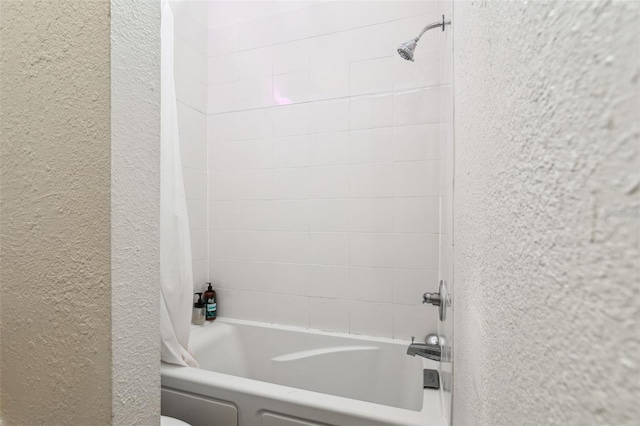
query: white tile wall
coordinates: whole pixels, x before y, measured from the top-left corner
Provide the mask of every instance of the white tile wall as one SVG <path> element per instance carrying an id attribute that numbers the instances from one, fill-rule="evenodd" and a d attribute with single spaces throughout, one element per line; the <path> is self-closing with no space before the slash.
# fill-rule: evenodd
<path id="1" fill-rule="evenodd" d="M 207 281 L 209 270 L 208 264 L 209 254 L 209 246 L 208 242 L 209 232 L 207 176 L 208 167 L 207 114 L 208 57 L 207 38 L 206 3 L 194 1 L 172 1 L 171 5 L 174 16 L 174 64 L 180 145 L 191 238 L 194 287 L 199 289 Z"/>
<path id="2" fill-rule="evenodd" d="M 220 315 L 320 329 L 407 339 L 412 335 L 421 336 L 436 330 L 436 311 L 420 304 L 422 292 L 437 289 L 439 263 L 441 146 L 440 71 L 436 61 L 440 58 L 442 35 L 433 31 L 419 43 L 414 64 L 399 59 L 394 46 L 412 37 L 426 24 L 439 18 L 437 4 L 426 1 L 372 1 L 248 2 L 210 1 L 207 40 L 194 50 L 208 53 L 206 60 L 184 52 L 185 64 L 208 67 L 204 89 L 198 85 L 204 79 L 197 69 L 183 79 L 184 102 L 200 113 L 207 112 L 207 121 L 194 114 L 183 114 L 194 129 L 184 153 L 187 160 L 191 216 L 199 228 L 205 219 L 208 224 L 208 275 L 219 291 Z M 201 147 L 202 129 L 206 129 L 208 143 Z M 202 238 L 196 238 L 193 248 L 201 251 Z M 208 207 L 208 215 L 194 210 Z"/>

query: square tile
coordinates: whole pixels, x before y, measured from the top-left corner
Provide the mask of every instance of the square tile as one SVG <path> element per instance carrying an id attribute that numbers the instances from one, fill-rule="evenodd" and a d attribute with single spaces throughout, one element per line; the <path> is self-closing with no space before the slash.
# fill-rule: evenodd
<path id="1" fill-rule="evenodd" d="M 440 201 L 439 197 L 412 197 L 408 198 L 393 198 L 393 231 L 403 233 L 430 233 L 437 234 L 439 231 Z"/>
<path id="2" fill-rule="evenodd" d="M 237 231 L 215 230 L 210 232 L 210 243 L 209 245 L 210 255 L 212 259 L 224 259 L 233 260 L 238 259 L 238 235 Z"/>
<path id="3" fill-rule="evenodd" d="M 310 73 L 310 99 L 314 101 L 339 98 L 343 98 L 349 96 L 349 63 L 312 67 Z"/>
<path id="4" fill-rule="evenodd" d="M 296 167 L 305 167 L 309 165 L 310 152 L 309 145 L 309 135 L 297 135 L 295 136 L 289 136 L 274 138 L 273 141 L 273 166 L 277 168 Z"/>
<path id="5" fill-rule="evenodd" d="M 287 136 L 305 134 L 309 134 L 309 109 L 308 104 L 297 104 L 293 105 L 288 105 L 278 106 L 270 109 L 272 123 L 273 133 L 274 136 Z"/>
<path id="6" fill-rule="evenodd" d="M 335 233 L 327 232 L 317 233 L 313 232 L 309 234 L 310 250 L 310 263 L 314 264 L 329 265 L 338 265 L 345 266 L 349 265 L 349 233 Z"/>
<path id="7" fill-rule="evenodd" d="M 273 55 L 271 46 L 237 52 L 238 72 L 238 80 L 249 80 L 264 77 L 272 77 L 272 71 Z"/>
<path id="8" fill-rule="evenodd" d="M 349 228 L 350 232 L 383 233 L 389 233 L 393 231 L 393 206 L 394 200 L 391 198 L 360 198 L 349 200 L 350 207 L 349 210 L 350 215 Z"/>
<path id="9" fill-rule="evenodd" d="M 214 56 L 238 52 L 238 29 L 237 25 L 229 25 L 221 27 L 209 29 L 207 34 L 208 56 Z"/>
<path id="10" fill-rule="evenodd" d="M 310 273 L 309 296 L 316 297 L 322 297 L 340 299 L 348 299 L 349 268 L 344 266 L 324 265 L 309 265 Z"/>
<path id="11" fill-rule="evenodd" d="M 346 33 L 335 33 L 333 34 L 325 35 L 311 38 L 309 47 L 310 65 L 312 70 L 319 68 L 328 68 L 339 65 L 349 63 L 349 52 L 346 47 L 348 44 L 348 38 Z"/>
<path id="12" fill-rule="evenodd" d="M 422 197 L 439 195 L 439 165 L 437 160 L 431 160 L 427 161 L 420 161 L 393 163 L 393 194 L 397 197 L 407 197 L 418 196 Z"/>
<path id="13" fill-rule="evenodd" d="M 238 316 L 245 320 L 270 323 L 272 310 L 270 299 L 271 295 L 267 293 L 262 293 L 247 291 L 237 291 Z"/>
<path id="14" fill-rule="evenodd" d="M 349 332 L 349 302 L 344 300 L 320 298 L 309 298 L 309 306 L 310 328 L 326 331 L 339 332 Z"/>
<path id="15" fill-rule="evenodd" d="M 277 324 L 309 328 L 309 298 L 304 296 L 279 294 L 274 294 L 270 296 L 272 313 L 271 316 L 273 323 Z"/>
<path id="16" fill-rule="evenodd" d="M 440 119 L 439 107 L 440 103 L 440 90 L 437 86 L 432 88 L 417 89 L 394 93 L 393 99 L 393 122 L 395 126 L 399 126 L 415 124 L 419 124 L 438 123 Z"/>
<path id="17" fill-rule="evenodd" d="M 307 102 L 309 99 L 310 91 L 309 74 L 305 71 L 300 72 L 295 72 L 273 76 L 273 97 L 275 105 L 286 105 L 294 103 Z"/>
<path id="18" fill-rule="evenodd" d="M 310 241 L 308 232 L 287 232 L 279 231 L 274 233 L 272 251 L 273 249 L 272 257 L 274 262 L 308 264 L 310 259 Z"/>
<path id="19" fill-rule="evenodd" d="M 241 80 L 235 83 L 235 88 L 237 99 L 237 109 L 241 110 L 261 108 L 270 106 L 274 104 L 272 93 L 272 84 L 273 82 L 271 76 L 266 77 L 261 77 L 248 80 Z"/>
<path id="20" fill-rule="evenodd" d="M 274 40 L 276 31 L 275 26 L 275 19 L 271 16 L 266 16 L 239 22 L 238 25 L 238 50 L 243 51 L 271 45 Z"/>
<path id="21" fill-rule="evenodd" d="M 315 232 L 345 232 L 349 230 L 349 199 L 317 199 L 315 200 L 309 200 L 309 221 L 310 231 Z"/>
<path id="22" fill-rule="evenodd" d="M 394 267 L 394 239 L 392 234 L 356 233 L 351 233 L 350 240 L 350 262 L 351 266 L 373 267 Z"/>
<path id="23" fill-rule="evenodd" d="M 357 334 L 391 338 L 393 335 L 393 305 L 389 304 L 368 302 L 352 301 L 350 305 L 350 333 Z"/>
<path id="24" fill-rule="evenodd" d="M 272 200 L 272 210 L 271 229 L 282 231 L 299 231 L 301 232 L 309 230 L 309 213 L 310 205 L 308 200 Z"/>
<path id="25" fill-rule="evenodd" d="M 309 45 L 310 41 L 307 39 L 303 39 L 275 45 L 272 48 L 273 66 L 273 75 L 284 74 L 294 72 L 309 72 Z"/>
<path id="26" fill-rule="evenodd" d="M 332 133 L 323 133 L 310 135 L 310 165 L 314 166 L 335 165 L 345 165 L 349 163 L 349 132 L 334 132 Z"/>
<path id="27" fill-rule="evenodd" d="M 349 130 L 349 99 L 340 99 L 338 100 L 312 102 L 310 108 L 310 133 L 337 132 Z"/>
<path id="28" fill-rule="evenodd" d="M 310 269 L 308 265 L 302 264 L 274 263 L 273 265 L 274 277 L 272 291 L 278 293 L 300 295 L 306 295 L 309 293 L 310 273 Z"/>
<path id="29" fill-rule="evenodd" d="M 359 28 L 349 31 L 349 53 L 350 61 L 352 62 L 391 56 L 395 55 L 395 49 L 393 43 L 393 25 L 390 23 L 385 23 L 374 25 L 367 27 Z"/>
<path id="30" fill-rule="evenodd" d="M 378 93 L 383 93 L 393 91 L 393 57 L 387 57 L 385 58 L 373 59 L 351 63 L 350 66 L 350 95 L 353 96 Z"/>
<path id="31" fill-rule="evenodd" d="M 207 135 L 209 143 L 216 142 L 225 142 L 237 140 L 240 138 L 238 137 L 239 127 L 238 114 L 234 112 L 226 113 L 210 115 L 207 115 Z"/>
<path id="32" fill-rule="evenodd" d="M 270 292 L 273 285 L 273 264 L 269 262 L 255 261 L 240 261 L 236 272 L 237 278 L 237 288 L 241 290 L 245 290 L 265 292 Z"/>
<path id="33" fill-rule="evenodd" d="M 390 303 L 393 298 L 393 270 L 386 268 L 372 268 L 350 267 L 349 295 L 350 299 L 362 301 L 379 302 Z"/>
<path id="34" fill-rule="evenodd" d="M 237 197 L 240 199 L 269 199 L 273 197 L 274 184 L 273 183 L 273 172 L 270 170 L 239 170 L 237 173 L 237 179 L 235 189 L 237 192 Z"/>
<path id="35" fill-rule="evenodd" d="M 223 168 L 233 166 L 240 170 L 263 169 L 273 168 L 274 164 L 274 140 L 269 139 L 257 139 L 235 142 L 230 143 L 233 149 L 232 153 L 234 157 L 229 159 L 225 166 L 225 160 L 213 158 L 209 164 L 214 164 L 216 168 Z"/>
<path id="36" fill-rule="evenodd" d="M 230 53 L 230 54 L 212 57 L 208 59 L 208 67 L 207 72 L 209 85 L 213 85 L 227 83 L 237 81 L 239 76 L 238 65 L 238 53 Z"/>
<path id="37" fill-rule="evenodd" d="M 349 149 L 350 164 L 393 162 L 393 128 L 388 128 L 367 129 L 361 130 L 354 130 L 350 132 Z"/>
<path id="38" fill-rule="evenodd" d="M 402 126 L 394 128 L 393 145 L 393 155 L 394 161 L 409 161 L 439 159 L 439 124 L 427 124 L 423 125 Z"/>
<path id="39" fill-rule="evenodd" d="M 238 218 L 237 211 L 238 213 L 237 201 L 210 201 L 209 212 L 208 211 L 209 216 L 208 225 L 209 229 L 234 230 L 238 228 Z"/>
<path id="40" fill-rule="evenodd" d="M 393 234 L 393 266 L 397 268 L 438 270 L 439 264 L 439 236 L 436 234 Z"/>
<path id="41" fill-rule="evenodd" d="M 273 200 L 240 200 L 234 202 L 237 226 L 237 230 L 248 231 L 265 231 L 274 229 L 273 222 Z"/>
<path id="42" fill-rule="evenodd" d="M 371 164 L 353 165 L 349 166 L 349 184 L 350 196 L 355 198 L 388 197 L 393 195 L 393 164 L 379 163 L 381 164 Z"/>
<path id="43" fill-rule="evenodd" d="M 310 189 L 309 186 L 309 168 L 287 168 L 285 169 L 277 169 L 273 170 L 273 199 L 295 199 L 308 198 Z"/>
<path id="44" fill-rule="evenodd" d="M 237 231 L 237 254 L 234 259 L 246 261 L 265 262 L 270 262 L 274 261 L 275 233 L 270 231 Z"/>
<path id="45" fill-rule="evenodd" d="M 348 166 L 326 166 L 322 167 L 312 167 L 308 169 L 309 173 L 309 194 L 310 198 L 322 199 L 323 198 L 345 198 L 349 196 L 349 170 Z"/>
<path id="46" fill-rule="evenodd" d="M 260 108 L 256 109 L 252 109 L 239 111 L 236 113 L 237 124 L 237 128 L 236 132 L 237 136 L 237 140 L 264 139 L 272 136 L 272 126 L 270 113 L 268 108 Z"/>
<path id="47" fill-rule="evenodd" d="M 350 130 L 375 128 L 380 127 L 389 127 L 393 125 L 393 96 L 390 94 L 383 94 L 379 95 L 369 95 L 352 98 L 350 100 Z"/>

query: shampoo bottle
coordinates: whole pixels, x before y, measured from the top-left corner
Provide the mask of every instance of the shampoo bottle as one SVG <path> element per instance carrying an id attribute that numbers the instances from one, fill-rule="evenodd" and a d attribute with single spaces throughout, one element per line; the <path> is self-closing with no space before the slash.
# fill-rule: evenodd
<path id="1" fill-rule="evenodd" d="M 205 305 L 201 295 L 204 294 L 200 292 L 198 293 L 194 293 L 198 295 L 198 300 L 194 303 L 193 307 L 192 316 L 192 323 L 196 325 L 200 325 L 204 324 L 205 320 Z"/>
<path id="2" fill-rule="evenodd" d="M 211 283 L 207 283 L 209 288 L 204 292 L 204 299 L 206 307 L 206 321 L 215 321 L 217 314 L 217 306 L 216 293 L 213 289 Z"/>

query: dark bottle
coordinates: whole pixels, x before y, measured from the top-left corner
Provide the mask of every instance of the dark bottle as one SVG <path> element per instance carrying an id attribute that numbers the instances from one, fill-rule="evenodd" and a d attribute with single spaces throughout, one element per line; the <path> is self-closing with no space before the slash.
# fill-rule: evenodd
<path id="1" fill-rule="evenodd" d="M 206 318 L 207 321 L 214 321 L 217 316 L 217 306 L 216 293 L 213 289 L 211 283 L 207 283 L 209 288 L 204 292 L 204 295 Z"/>

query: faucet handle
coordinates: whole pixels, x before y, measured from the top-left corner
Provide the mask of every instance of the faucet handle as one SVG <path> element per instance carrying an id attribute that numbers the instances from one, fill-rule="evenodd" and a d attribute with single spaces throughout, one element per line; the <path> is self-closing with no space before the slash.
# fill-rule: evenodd
<path id="1" fill-rule="evenodd" d="M 413 344 L 415 339 L 415 336 L 411 336 L 411 344 Z"/>
<path id="2" fill-rule="evenodd" d="M 440 341 L 439 336 L 436 334 L 435 334 L 431 333 L 433 334 L 428 334 L 425 339 L 425 343 L 431 345 L 435 345 L 435 346 L 439 345 Z"/>
<path id="3" fill-rule="evenodd" d="M 439 307 L 439 317 L 440 321 L 445 321 L 447 300 L 445 283 L 444 280 L 440 280 L 438 293 L 434 293 L 428 292 L 424 293 L 422 303 L 425 304 L 430 304 Z"/>
<path id="4" fill-rule="evenodd" d="M 423 294 L 423 299 L 422 303 L 425 304 L 431 304 L 436 306 L 440 306 L 442 302 L 441 295 L 440 293 L 435 293 L 427 292 Z"/>

